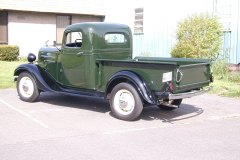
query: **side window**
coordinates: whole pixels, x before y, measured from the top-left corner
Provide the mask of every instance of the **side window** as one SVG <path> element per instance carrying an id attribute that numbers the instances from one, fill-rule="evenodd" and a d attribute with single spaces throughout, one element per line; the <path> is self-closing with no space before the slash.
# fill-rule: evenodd
<path id="1" fill-rule="evenodd" d="M 105 36 L 105 42 L 109 44 L 122 44 L 127 42 L 127 41 L 123 33 L 107 33 Z"/>
<path id="2" fill-rule="evenodd" d="M 67 33 L 66 41 L 65 44 L 66 42 L 65 46 L 70 47 L 75 47 L 80 48 L 82 45 L 82 33 L 80 32 L 71 32 Z"/>

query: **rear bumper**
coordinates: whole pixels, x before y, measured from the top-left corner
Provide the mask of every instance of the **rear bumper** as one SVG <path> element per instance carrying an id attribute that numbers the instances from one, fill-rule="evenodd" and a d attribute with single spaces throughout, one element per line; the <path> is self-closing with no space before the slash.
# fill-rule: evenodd
<path id="1" fill-rule="evenodd" d="M 171 100 L 179 99 L 188 98 L 195 96 L 197 96 L 205 93 L 210 91 L 210 90 L 213 88 L 209 86 L 209 87 L 199 90 L 195 90 L 188 92 L 176 94 L 169 94 L 168 99 Z"/>

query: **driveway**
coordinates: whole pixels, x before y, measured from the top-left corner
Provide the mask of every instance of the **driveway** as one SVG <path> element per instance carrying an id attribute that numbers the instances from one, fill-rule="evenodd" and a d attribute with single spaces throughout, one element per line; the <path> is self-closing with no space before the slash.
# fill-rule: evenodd
<path id="1" fill-rule="evenodd" d="M 101 99 L 97 98 L 70 96 L 60 94 L 46 93 L 42 93 L 38 102 L 32 103 L 27 103 L 20 100 L 15 89 L 0 90 L 0 160 L 19 160 L 24 159 L 45 160 L 50 159 L 63 160 L 67 159 L 86 160 L 112 160 L 119 159 L 123 160 L 174 159 L 178 160 L 181 159 L 239 159 L 240 155 L 240 100 L 236 99 L 207 94 L 196 97 L 185 99 L 181 107 L 173 111 L 164 111 L 155 106 L 151 106 L 145 107 L 139 120 L 131 122 L 122 121 L 114 118 L 111 114 L 108 103 Z"/>

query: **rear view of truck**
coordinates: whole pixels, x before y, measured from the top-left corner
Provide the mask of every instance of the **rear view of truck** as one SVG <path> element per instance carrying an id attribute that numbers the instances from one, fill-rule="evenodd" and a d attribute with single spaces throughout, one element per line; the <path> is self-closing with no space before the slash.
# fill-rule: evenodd
<path id="1" fill-rule="evenodd" d="M 205 88 L 203 87 L 209 86 L 210 82 L 212 82 L 212 76 L 210 66 L 210 60 L 197 59 L 171 58 L 159 58 L 139 57 L 135 57 L 139 61 L 145 61 L 156 63 L 169 63 L 169 67 L 174 65 L 173 70 L 168 72 L 162 73 L 162 89 L 154 92 L 155 95 L 158 99 L 159 106 L 166 105 L 169 107 L 162 107 L 170 110 L 174 109 L 180 105 L 183 98 L 187 98 L 198 95 L 210 90 L 210 87 Z"/>

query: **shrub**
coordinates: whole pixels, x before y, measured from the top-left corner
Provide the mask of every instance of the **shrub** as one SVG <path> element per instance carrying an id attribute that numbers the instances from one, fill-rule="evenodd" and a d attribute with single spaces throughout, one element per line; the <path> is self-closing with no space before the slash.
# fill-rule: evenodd
<path id="1" fill-rule="evenodd" d="M 217 56 L 221 48 L 222 42 L 222 27 L 217 18 L 215 17 L 210 16 L 207 14 L 202 14 L 200 15 L 194 15 L 187 18 L 182 22 L 179 24 L 177 32 L 177 42 L 173 49 L 171 53 L 172 57 L 185 58 L 202 58 L 215 59 Z"/>
<path id="2" fill-rule="evenodd" d="M 19 47 L 14 45 L 0 45 L 0 60 L 3 61 L 12 61 L 17 60 L 17 58 L 19 54 Z"/>

